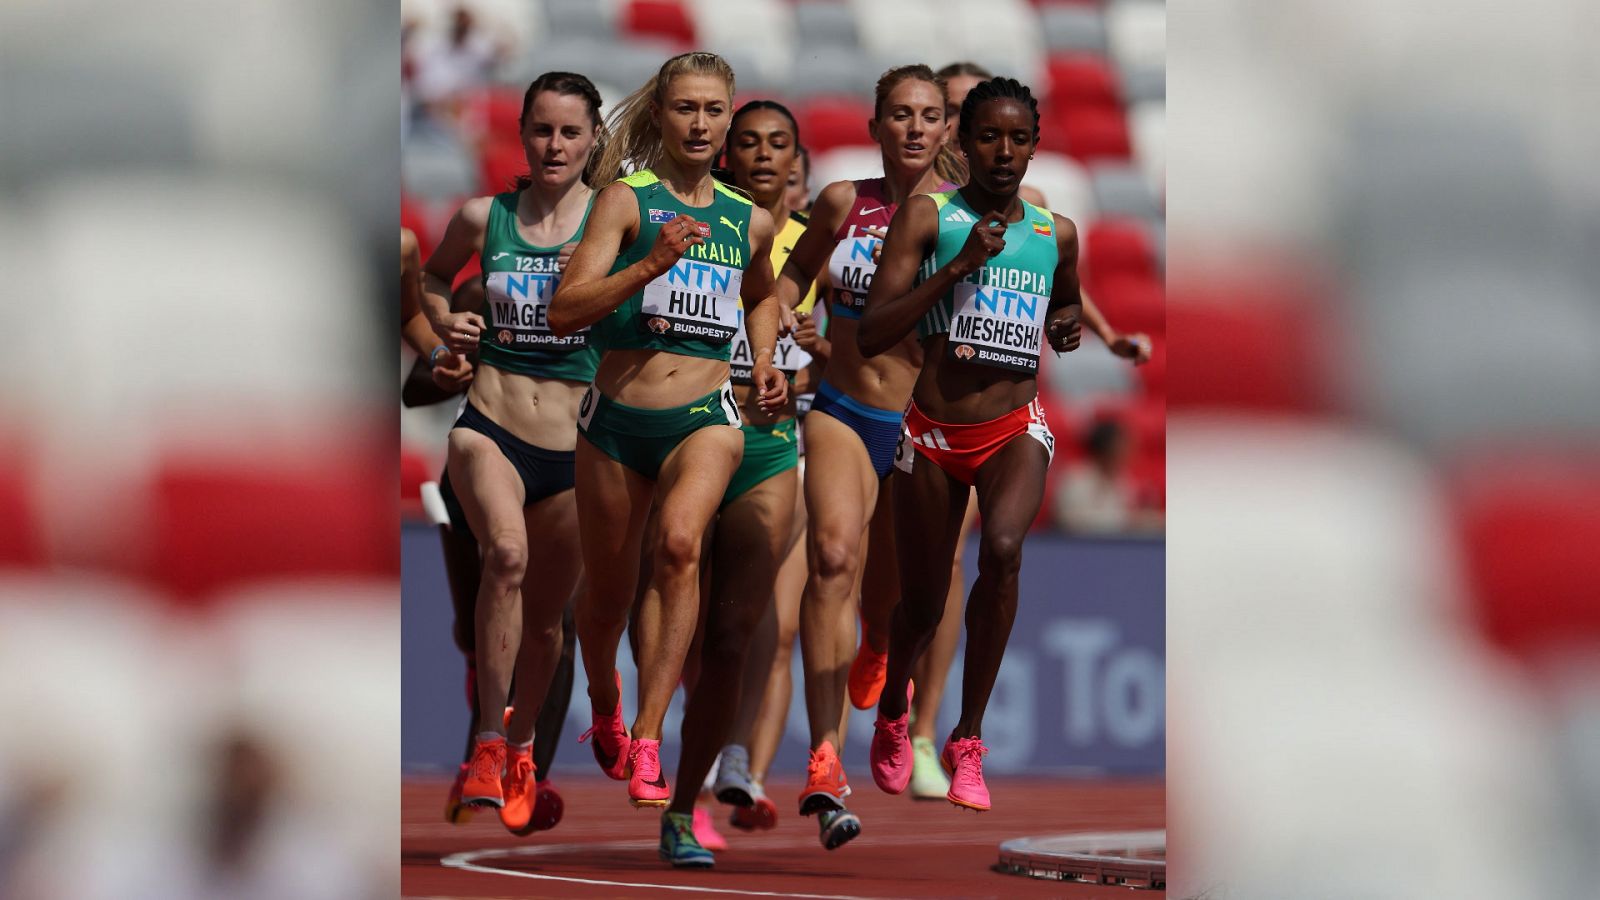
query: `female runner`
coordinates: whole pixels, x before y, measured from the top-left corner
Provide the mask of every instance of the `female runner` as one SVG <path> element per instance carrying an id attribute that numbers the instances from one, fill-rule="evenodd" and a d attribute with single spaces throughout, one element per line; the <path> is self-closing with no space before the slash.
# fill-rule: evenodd
<path id="1" fill-rule="evenodd" d="M 609 777 L 628 780 L 629 801 L 637 806 L 667 807 L 671 794 L 658 761 L 662 719 L 678 681 L 698 617 L 701 539 L 743 457 L 742 419 L 729 381 L 731 349 L 742 307 L 752 353 L 751 377 L 761 410 L 774 414 L 787 404 L 787 381 L 772 363 L 778 321 L 769 256 L 774 228 L 770 213 L 712 179 L 710 169 L 728 132 L 735 75 L 721 57 L 698 51 L 673 57 L 611 115 L 613 134 L 599 164 L 601 172 L 616 173 L 627 160 L 638 170 L 600 191 L 589 223 L 550 309 L 550 327 L 561 335 L 592 325 L 604 352 L 592 386 L 583 398 L 578 418 L 577 489 L 582 512 L 578 522 L 589 587 L 577 609 L 578 630 L 593 710 L 594 753 Z M 623 726 L 615 656 L 635 593 L 643 525 L 654 505 L 655 523 L 650 572 L 637 620 L 641 700 L 631 733 Z M 690 813 L 663 812 L 661 855 L 676 865 L 710 865 L 710 855 L 693 839 Z"/>
<path id="2" fill-rule="evenodd" d="M 600 124 L 600 95 L 586 77 L 554 71 L 536 78 L 525 94 L 520 126 L 531 175 L 512 192 L 469 200 L 454 217 L 425 270 L 425 310 L 435 330 L 457 356 L 479 351 L 481 365 L 448 442 L 447 475 L 461 516 L 482 549 L 482 573 L 474 612 L 478 729 L 461 795 L 465 804 L 498 807 L 504 826 L 519 833 L 530 825 L 535 799 L 532 745 L 536 720 L 562 651 L 562 614 L 579 578 L 573 464 L 578 400 L 594 374 L 599 354 L 584 337 L 555 336 L 547 322 L 548 304 L 558 282 L 563 245 L 581 237 L 594 193 L 587 182 Z M 474 252 L 481 258 L 488 316 L 450 310 L 451 281 Z M 521 698 L 508 722 L 503 718 L 514 668 Z M 537 580 L 523 579 L 529 570 L 539 572 Z"/>
<path id="3" fill-rule="evenodd" d="M 809 518 L 807 551 L 810 567 L 800 625 L 812 754 L 800 803 L 801 815 L 820 813 L 821 842 L 831 850 L 859 834 L 860 820 L 843 805 L 850 791 L 838 755 L 849 665 L 855 642 L 855 598 L 865 533 L 882 480 L 890 470 L 905 405 L 915 378 L 919 348 L 909 339 L 877 359 L 865 360 L 856 349 L 855 328 L 875 266 L 872 253 L 880 241 L 871 231 L 886 227 L 898 205 L 915 194 L 938 189 L 958 164 L 946 144 L 944 88 L 927 66 L 913 64 L 886 71 L 877 84 L 869 135 L 882 147 L 884 178 L 832 183 L 818 196 L 808 226 L 779 277 L 779 297 L 790 306 L 825 267 L 829 269 L 832 297 L 830 333 L 833 355 L 807 419 L 806 448 L 813 475 L 804 485 Z"/>
<path id="4" fill-rule="evenodd" d="M 940 756 L 953 779 L 946 798 L 963 807 L 986 811 L 991 804 L 982 773 L 981 722 L 1015 615 L 1022 540 L 1039 507 L 1054 443 L 1035 395 L 1040 339 L 1046 335 L 1057 353 L 1077 348 L 1082 307 L 1076 270 L 1077 240 L 1075 225 L 1016 196 L 1038 136 L 1037 106 L 1026 86 L 1002 77 L 975 86 L 964 101 L 960 139 L 971 169 L 966 187 L 908 201 L 891 226 L 857 339 L 863 354 L 888 351 L 915 327 L 926 351 L 895 464 L 908 474 L 896 493 L 896 531 L 902 547 L 915 546 L 927 552 L 900 556 L 902 596 L 893 616 L 885 687 L 880 698 L 870 756 L 874 781 L 887 793 L 903 792 L 913 771 L 903 687 L 939 624 L 969 487 L 975 486 L 982 519 L 978 577 L 967 605 L 967 646 L 961 716 Z"/>
<path id="5" fill-rule="evenodd" d="M 935 724 L 960 635 L 960 612 L 965 582 L 962 552 L 976 516 L 977 505 L 970 503 L 958 538 L 945 614 L 933 640 L 913 673 L 917 687 L 910 724 L 915 763 L 909 791 L 915 799 L 939 799 L 947 794 L 950 783 L 941 770 L 933 743 Z M 852 704 L 864 710 L 877 704 L 884 681 L 889 619 L 900 592 L 893 549 L 892 510 L 882 501 L 875 512 L 864 575 L 862 640 L 848 680 Z M 1149 360 L 1152 346 L 1147 335 L 1117 333 L 1085 292 L 1083 319 L 1113 353 L 1140 365 Z M 956 62 L 943 67 L 936 73 L 946 81 L 949 140 L 955 147 L 962 103 L 972 87 L 993 77 L 988 71 L 972 62 Z M 1047 209 L 1043 193 L 1025 183 L 1018 191 L 1022 200 Z"/>

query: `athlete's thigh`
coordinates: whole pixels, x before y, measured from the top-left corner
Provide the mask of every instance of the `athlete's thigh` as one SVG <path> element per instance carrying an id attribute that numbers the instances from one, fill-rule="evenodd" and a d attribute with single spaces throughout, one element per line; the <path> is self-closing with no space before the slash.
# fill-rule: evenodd
<path id="1" fill-rule="evenodd" d="M 805 481 L 805 496 L 810 533 L 814 535 L 825 532 L 856 535 L 865 529 L 876 497 L 878 481 L 865 447 L 852 429 L 823 412 L 814 412 L 808 415 L 807 474 Z"/>
<path id="2" fill-rule="evenodd" d="M 967 487 L 926 458 L 918 455 L 910 474 L 896 469 L 889 478 L 893 481 L 895 537 L 903 597 L 922 596 L 949 578 L 949 570 L 967 503 Z M 937 599 L 943 602 L 942 591 Z"/>
<path id="3" fill-rule="evenodd" d="M 640 535 L 650 503 L 651 482 L 604 453 L 580 436 L 577 443 L 575 465 L 575 494 L 578 530 L 581 539 L 582 555 L 591 581 L 597 585 L 620 579 L 630 584 L 635 574 Z"/>
<path id="4" fill-rule="evenodd" d="M 1025 533 L 1036 517 L 1043 499 L 1049 456 L 1043 445 L 1029 435 L 1023 434 L 1015 437 L 979 467 L 975 480 L 980 515 L 983 519 L 983 533 Z"/>
<path id="5" fill-rule="evenodd" d="M 657 482 L 656 500 L 660 529 L 691 528 L 696 535 L 703 533 L 717 509 L 731 477 L 742 459 L 744 437 L 741 429 L 720 425 L 702 428 L 690 434 L 671 452 L 663 463 Z"/>
<path id="6" fill-rule="evenodd" d="M 525 509 L 528 540 L 528 571 L 531 577 L 524 579 L 524 596 L 540 599 L 559 616 L 579 579 L 583 566 L 578 534 L 579 520 L 575 491 L 569 489 L 543 499 Z"/>
<path id="7" fill-rule="evenodd" d="M 740 559 L 754 554 L 765 565 L 770 564 L 770 575 L 774 577 L 788 549 L 786 527 L 791 519 L 796 491 L 796 470 L 792 468 L 766 479 L 747 491 L 721 511 L 717 527 L 717 561 L 724 564 L 735 563 Z"/>
<path id="8" fill-rule="evenodd" d="M 520 536 L 525 534 L 522 509 L 525 496 L 522 480 L 515 467 L 494 441 L 479 433 L 465 428 L 451 430 L 448 440 L 447 468 L 469 525 L 475 535 L 484 543 L 496 535 L 511 533 Z"/>

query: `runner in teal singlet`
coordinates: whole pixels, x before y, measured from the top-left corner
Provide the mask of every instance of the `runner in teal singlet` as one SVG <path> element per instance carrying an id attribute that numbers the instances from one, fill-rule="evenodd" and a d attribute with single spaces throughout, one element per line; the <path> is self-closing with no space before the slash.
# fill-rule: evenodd
<path id="1" fill-rule="evenodd" d="M 1026 87 L 1003 77 L 974 87 L 965 100 L 959 137 L 970 166 L 970 180 L 962 189 L 915 197 L 902 206 L 891 226 L 857 337 L 863 355 L 888 350 L 915 328 L 924 346 L 924 356 L 896 460 L 900 482 L 894 493 L 902 592 L 892 620 L 887 671 L 870 756 L 875 783 L 892 794 L 905 790 L 913 771 L 904 686 L 939 625 L 969 487 L 975 487 L 982 518 L 978 578 L 969 599 L 961 716 L 940 756 L 953 781 L 946 797 L 959 806 L 982 810 L 991 806 L 982 771 L 982 718 L 1015 616 L 1023 537 L 1040 507 L 1053 441 L 1036 398 L 1038 357 L 1045 339 L 1057 353 L 1077 348 L 1082 305 L 1077 274 L 1078 241 L 1074 223 L 1020 200 L 1017 192 L 1039 136 L 1037 105 Z"/>
<path id="2" fill-rule="evenodd" d="M 462 517 L 482 550 L 482 574 L 474 613 L 478 734 L 461 790 L 464 803 L 498 808 L 505 827 L 519 833 L 535 824 L 534 728 L 562 651 L 562 616 L 580 576 L 573 483 L 574 427 L 580 398 L 596 368 L 597 352 L 586 340 L 554 335 L 548 324 L 548 307 L 570 244 L 582 235 L 594 193 L 586 182 L 600 121 L 598 92 L 583 75 L 549 72 L 533 82 L 526 94 L 519 124 L 530 173 L 512 192 L 469 200 L 455 216 L 425 268 L 424 312 L 450 351 L 463 357 L 477 350 L 481 359 L 462 411 L 449 437 L 446 496 L 455 497 Z M 479 256 L 485 292 L 485 314 L 451 310 L 451 281 L 474 254 Z M 520 700 L 508 725 L 503 720 L 514 666 Z"/>

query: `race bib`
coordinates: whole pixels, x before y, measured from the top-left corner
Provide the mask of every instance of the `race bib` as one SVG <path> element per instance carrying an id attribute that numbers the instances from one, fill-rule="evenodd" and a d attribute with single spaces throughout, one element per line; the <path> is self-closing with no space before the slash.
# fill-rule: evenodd
<path id="1" fill-rule="evenodd" d="M 587 346 L 589 328 L 564 337 L 553 334 L 548 325 L 548 305 L 561 278 L 556 272 L 490 272 L 486 279 L 486 300 L 490 306 L 493 323 L 492 333 L 487 336 L 495 345 L 511 351 L 554 350 L 576 350 Z"/>
<path id="2" fill-rule="evenodd" d="M 1033 373 L 1037 371 L 1048 298 L 1037 294 L 959 282 L 953 291 L 955 313 L 951 320 L 946 347 L 946 356 L 960 361 L 988 365 L 1019 372 Z"/>
<path id="3" fill-rule="evenodd" d="M 738 332 L 740 321 L 739 295 L 744 271 L 728 266 L 683 258 L 666 273 L 646 285 L 643 292 L 638 326 L 655 335 L 699 340 L 719 344 L 730 342 Z"/>
<path id="4" fill-rule="evenodd" d="M 737 332 L 734 339 L 730 361 L 730 376 L 733 383 L 743 385 L 753 384 L 753 372 L 754 354 L 744 327 L 743 316 L 741 308 Z M 773 365 L 789 379 L 794 379 L 799 371 L 809 365 L 812 359 L 811 355 L 797 344 L 792 335 L 778 338 L 774 352 Z"/>
<path id="5" fill-rule="evenodd" d="M 882 240 L 869 236 L 847 238 L 837 244 L 829 261 L 829 272 L 835 310 L 853 318 L 859 318 L 863 310 L 870 285 L 877 266 L 873 258 L 873 251 L 881 245 Z"/>

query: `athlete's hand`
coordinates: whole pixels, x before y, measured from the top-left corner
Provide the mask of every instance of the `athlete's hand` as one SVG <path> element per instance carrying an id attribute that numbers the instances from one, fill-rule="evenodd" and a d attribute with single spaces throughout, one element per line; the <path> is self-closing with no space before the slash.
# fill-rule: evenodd
<path id="1" fill-rule="evenodd" d="M 485 327 L 484 321 L 479 314 L 472 312 L 452 312 L 444 315 L 433 327 L 436 334 L 446 345 L 451 352 L 460 355 L 467 355 L 477 349 L 480 336 Z"/>
<path id="2" fill-rule="evenodd" d="M 998 216 L 990 215 L 975 225 L 954 261 L 957 270 L 963 278 L 982 268 L 988 260 L 1002 251 L 1005 247 L 1004 233 L 1006 225 Z"/>
<path id="3" fill-rule="evenodd" d="M 883 246 L 883 241 L 886 240 L 886 229 L 878 227 L 869 227 L 861 229 L 863 232 L 878 240 L 873 246 L 872 253 L 872 258 L 875 265 L 879 265 Z"/>
<path id="4" fill-rule="evenodd" d="M 1051 313 L 1047 319 L 1046 332 L 1050 345 L 1057 353 L 1070 352 L 1078 347 L 1081 336 L 1081 323 L 1079 315 L 1073 307 L 1065 307 Z"/>
<path id="5" fill-rule="evenodd" d="M 815 318 L 809 314 L 796 314 L 798 323 L 794 331 L 794 337 L 797 344 L 813 356 L 820 355 L 827 356 L 829 347 L 828 341 L 822 337 L 817 328 Z"/>
<path id="6" fill-rule="evenodd" d="M 1148 335 L 1141 333 L 1130 335 L 1117 334 L 1110 345 L 1110 349 L 1115 355 L 1132 360 L 1135 365 L 1143 365 L 1150 360 L 1152 352 L 1152 344 Z"/>
<path id="7" fill-rule="evenodd" d="M 571 242 L 562 246 L 558 253 L 558 273 L 563 273 L 571 257 L 578 246 L 578 242 Z"/>
<path id="8" fill-rule="evenodd" d="M 665 272 L 677 263 L 690 246 L 705 243 L 699 235 L 699 229 L 706 227 L 689 216 L 680 214 L 660 228 L 647 258 L 657 273 Z"/>
<path id="9" fill-rule="evenodd" d="M 437 386 L 453 395 L 465 389 L 472 381 L 474 377 L 473 365 L 467 357 L 448 351 L 439 355 L 437 363 L 431 368 L 431 376 Z"/>
<path id="10" fill-rule="evenodd" d="M 760 392 L 758 404 L 764 412 L 774 415 L 782 411 L 788 402 L 788 381 L 785 375 L 763 357 L 759 357 L 752 370 L 752 379 Z"/>
<path id="11" fill-rule="evenodd" d="M 779 316 L 778 338 L 783 338 L 795 333 L 797 326 L 797 313 L 792 309 L 780 303 L 778 304 Z"/>

